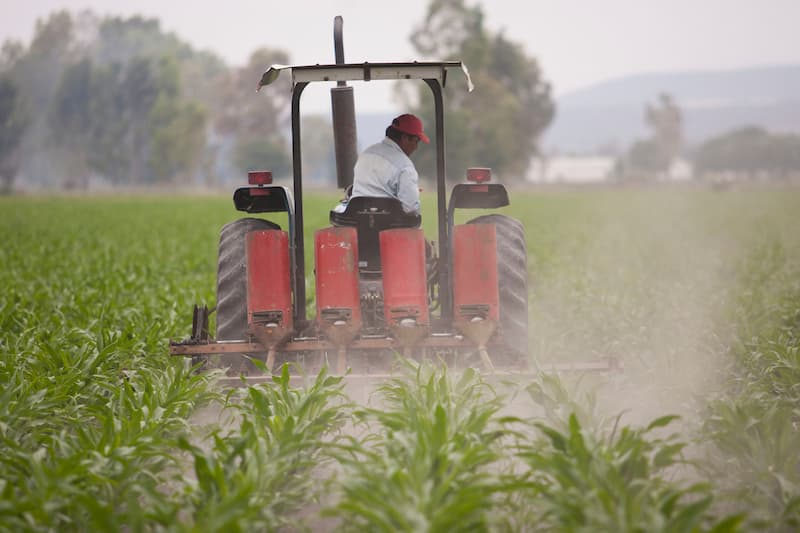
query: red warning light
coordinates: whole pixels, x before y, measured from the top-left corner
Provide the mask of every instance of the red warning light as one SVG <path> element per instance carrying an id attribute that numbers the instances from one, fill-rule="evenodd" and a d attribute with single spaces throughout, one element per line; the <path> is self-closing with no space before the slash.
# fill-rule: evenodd
<path id="1" fill-rule="evenodd" d="M 491 168 L 467 168 L 467 181 L 479 183 L 487 182 L 491 180 Z"/>
<path id="2" fill-rule="evenodd" d="M 271 171 L 248 171 L 248 180 L 249 184 L 254 185 L 263 185 L 272 183 L 273 179 Z"/>

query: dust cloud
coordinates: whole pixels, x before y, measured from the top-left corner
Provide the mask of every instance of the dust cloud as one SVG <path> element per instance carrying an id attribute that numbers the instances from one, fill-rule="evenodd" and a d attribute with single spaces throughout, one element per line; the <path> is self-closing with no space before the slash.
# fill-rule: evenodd
<path id="1" fill-rule="evenodd" d="M 679 415 L 688 431 L 700 418 L 709 396 L 722 386 L 732 362 L 729 351 L 736 333 L 732 319 L 727 314 L 735 294 L 735 266 L 747 248 L 732 235 L 726 213 L 717 208 L 714 197 L 678 192 L 652 192 L 628 197 L 633 201 L 608 201 L 607 197 L 577 212 L 574 220 L 542 231 L 553 230 L 546 256 L 529 237 L 530 303 L 529 332 L 533 369 L 504 382 L 501 393 L 511 398 L 509 409 L 521 415 L 541 415 L 541 408 L 531 404 L 524 387 L 539 380 L 536 369 L 557 365 L 617 362 L 624 367 L 622 371 L 567 371 L 558 373 L 562 398 L 599 421 L 612 420 L 621 415 L 621 423 L 644 426 L 655 418 L 668 414 Z M 350 384 L 345 391 L 351 400 L 363 406 L 374 402 L 381 379 Z"/>
<path id="2" fill-rule="evenodd" d="M 728 373 L 725 368 L 732 363 L 729 352 L 735 333 L 734 324 L 727 315 L 735 284 L 734 266 L 740 259 L 742 248 L 732 237 L 712 198 L 706 207 L 696 195 L 652 192 L 626 204 L 615 203 L 615 212 L 602 211 L 602 202 L 588 211 L 546 261 L 540 261 L 543 270 L 533 291 L 531 303 L 531 326 L 534 357 L 540 364 L 615 359 L 624 365 L 624 372 L 599 375 L 561 375 L 564 386 L 585 403 L 582 407 L 598 418 L 612 419 L 620 415 L 622 424 L 643 425 L 662 415 L 680 415 L 685 430 L 690 430 L 702 414 L 710 394 L 719 389 Z"/>

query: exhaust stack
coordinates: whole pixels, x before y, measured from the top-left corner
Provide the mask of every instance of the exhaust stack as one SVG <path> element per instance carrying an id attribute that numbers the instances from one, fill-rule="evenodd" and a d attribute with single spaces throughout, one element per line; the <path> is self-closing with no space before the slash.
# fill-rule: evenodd
<path id="1" fill-rule="evenodd" d="M 343 81 L 338 81 L 336 87 L 331 88 L 331 96 L 332 116 L 337 177 L 337 184 L 339 188 L 345 189 L 353 183 L 353 168 L 357 159 L 357 133 L 355 115 L 353 87 L 349 86 Z M 336 16 L 334 20 L 334 42 L 336 65 L 345 64 L 344 56 L 343 35 L 343 20 L 341 16 Z"/>

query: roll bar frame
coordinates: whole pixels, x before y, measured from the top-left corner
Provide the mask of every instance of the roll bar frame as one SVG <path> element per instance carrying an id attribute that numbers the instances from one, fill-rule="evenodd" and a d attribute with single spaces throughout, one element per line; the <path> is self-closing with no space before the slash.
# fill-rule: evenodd
<path id="1" fill-rule="evenodd" d="M 453 316 L 450 225 L 448 219 L 446 186 L 445 135 L 443 99 L 443 88 L 446 84 L 448 69 L 459 69 L 465 74 L 469 91 L 474 88 L 466 67 L 459 61 L 423 62 L 372 63 L 294 66 L 272 65 L 261 77 L 257 90 L 275 81 L 283 70 L 290 70 L 292 77 L 291 119 L 292 141 L 294 216 L 294 238 L 291 244 L 295 268 L 293 278 L 294 308 L 294 321 L 298 326 L 306 323 L 306 310 L 304 229 L 300 102 L 303 91 L 311 82 L 332 82 L 417 79 L 426 82 L 434 98 L 437 202 L 437 213 L 439 248 L 439 294 L 441 306 L 441 317 L 444 323 L 449 323 Z"/>

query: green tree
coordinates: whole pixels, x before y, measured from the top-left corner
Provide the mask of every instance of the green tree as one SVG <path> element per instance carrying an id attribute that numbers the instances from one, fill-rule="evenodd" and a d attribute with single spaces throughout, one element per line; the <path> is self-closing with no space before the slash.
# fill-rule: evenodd
<path id="1" fill-rule="evenodd" d="M 0 79 L 0 193 L 7 193 L 11 191 L 19 166 L 19 146 L 25 131 L 29 123 L 29 116 L 25 110 L 21 97 L 13 81 L 8 76 L 2 75 Z"/>
<path id="2" fill-rule="evenodd" d="M 10 69 L 17 65 L 26 52 L 25 46 L 18 41 L 13 40 L 9 40 L 4 42 L 0 48 L 0 72 L 8 73 Z"/>
<path id="3" fill-rule="evenodd" d="M 42 176 L 47 180 L 55 177 L 62 170 L 57 157 L 53 157 L 53 147 L 47 145 L 51 141 L 48 109 L 60 82 L 64 68 L 80 60 L 81 46 L 78 38 L 75 18 L 66 11 L 57 11 L 37 21 L 29 47 L 11 40 L 3 44 L 0 65 L 0 70 L 13 81 L 19 93 L 24 96 L 27 108 L 30 112 L 28 125 L 18 146 L 16 154 L 19 174 L 27 176 Z"/>
<path id="4" fill-rule="evenodd" d="M 723 134 L 706 141 L 697 148 L 693 158 L 696 174 L 703 176 L 725 173 L 752 179 L 761 176 L 777 178 L 800 174 L 800 136 L 791 134 L 772 134 L 762 128 L 754 126 L 747 126 Z"/>
<path id="5" fill-rule="evenodd" d="M 333 133 L 330 119 L 322 115 L 312 115 L 304 118 L 302 133 L 303 161 L 303 170 L 304 178 L 312 182 L 329 185 L 335 184 L 336 178 L 336 168 Z"/>
<path id="6" fill-rule="evenodd" d="M 80 48 L 77 43 L 75 21 L 68 11 L 57 11 L 43 20 L 37 20 L 32 42 L 25 54 L 20 56 L 12 68 L 12 72 L 34 109 L 47 109 L 64 70 L 67 66 L 76 62 L 80 57 Z"/>
<path id="7" fill-rule="evenodd" d="M 197 52 L 174 35 L 161 31 L 159 20 L 135 16 L 130 18 L 108 17 L 99 22 L 96 39 L 89 50 L 101 65 L 126 65 L 124 86 L 123 119 L 129 126 L 124 137 L 128 172 L 134 182 L 167 181 L 175 179 L 186 181 L 199 170 L 206 157 L 206 127 L 209 110 L 225 101 L 215 90 L 220 77 L 224 77 L 228 70 L 220 59 L 212 54 Z M 135 82 L 134 87 L 126 86 L 129 81 Z"/>
<path id="8" fill-rule="evenodd" d="M 95 21 L 95 37 L 87 49 L 96 65 L 128 64 L 137 57 L 158 58 L 166 57 L 175 62 L 178 71 L 179 83 L 184 97 L 198 102 L 207 109 L 212 109 L 220 100 L 217 90 L 219 79 L 225 77 L 231 69 L 227 67 L 222 59 L 212 53 L 195 50 L 172 33 L 162 31 L 159 20 L 137 16 L 125 18 L 111 16 Z"/>
<path id="9" fill-rule="evenodd" d="M 291 160 L 288 154 L 284 143 L 275 143 L 268 138 L 258 137 L 249 138 L 243 137 L 237 141 L 234 154 L 234 162 L 237 168 L 244 174 L 251 170 L 270 170 L 275 177 L 287 176 L 291 170 Z"/>
<path id="10" fill-rule="evenodd" d="M 158 19 L 134 16 L 130 17 L 107 17 L 97 21 L 96 37 L 89 47 L 89 52 L 99 66 L 128 65 L 144 59 L 155 63 L 158 76 L 165 76 L 161 69 L 169 70 L 170 83 L 179 91 L 171 96 L 159 92 L 148 117 L 150 135 L 154 136 L 151 152 L 141 152 L 133 139 L 127 138 L 126 145 L 131 152 L 130 157 L 135 164 L 137 180 L 162 181 L 176 178 L 184 182 L 194 173 L 204 171 L 213 150 L 206 141 L 209 122 L 213 122 L 218 108 L 225 106 L 225 99 L 219 90 L 221 82 L 231 71 L 219 57 L 211 53 L 198 51 L 179 39 L 175 34 L 162 31 Z M 136 121 L 139 132 L 142 124 Z"/>
<path id="11" fill-rule="evenodd" d="M 288 115 L 289 79 L 273 90 L 256 93 L 254 88 L 265 67 L 272 63 L 289 63 L 285 51 L 258 49 L 243 68 L 230 68 L 214 54 L 196 51 L 172 33 L 162 32 L 158 20 L 141 17 L 101 17 L 89 11 L 74 15 L 62 10 L 38 21 L 30 46 L 9 40 L 0 47 L 0 72 L 9 77 L 32 110 L 42 110 L 33 115 L 16 151 L 21 175 L 41 176 L 51 184 L 60 179 L 75 183 L 94 173 L 117 183 L 142 184 L 175 179 L 184 181 L 197 174 L 209 175 L 214 153 L 227 160 L 218 167 L 222 172 L 233 163 L 230 147 L 260 137 L 289 154 L 284 132 Z"/>
<path id="12" fill-rule="evenodd" d="M 257 83 L 267 66 L 274 63 L 288 63 L 288 57 L 284 51 L 258 48 L 251 56 L 246 66 L 232 71 L 220 81 L 220 104 L 217 108 L 214 123 L 216 130 L 225 137 L 233 139 L 234 145 L 233 163 L 237 170 L 243 173 L 257 169 L 271 170 L 275 176 L 287 175 L 292 168 L 289 147 L 282 132 L 288 124 L 291 94 L 288 77 L 284 80 L 278 80 L 279 85 L 260 92 L 255 91 Z"/>
<path id="13" fill-rule="evenodd" d="M 637 140 L 629 149 L 626 155 L 625 161 L 620 169 L 620 174 L 624 179 L 636 181 L 652 180 L 666 169 L 660 145 L 653 139 Z"/>
<path id="14" fill-rule="evenodd" d="M 90 170 L 104 175 L 114 182 L 127 181 L 131 176 L 134 183 L 169 181 L 179 175 L 185 180 L 197 170 L 199 157 L 205 145 L 205 114 L 199 104 L 181 100 L 177 64 L 166 57 L 158 61 L 136 57 L 124 70 L 118 63 L 105 68 L 94 68 L 90 60 L 86 58 L 65 70 L 52 104 L 50 114 L 51 135 L 62 156 L 67 173 L 68 183 L 85 184 Z"/>
<path id="15" fill-rule="evenodd" d="M 130 171 L 130 181 L 134 184 L 143 184 L 151 181 L 148 168 L 150 144 L 150 129 L 149 118 L 160 92 L 159 82 L 157 69 L 152 59 L 145 57 L 137 57 L 132 59 L 127 66 L 123 88 L 123 100 L 125 111 L 124 119 L 128 127 L 126 142 L 128 154 L 131 162 Z M 168 92 L 171 88 L 165 88 Z"/>
<path id="16" fill-rule="evenodd" d="M 90 149 L 88 156 L 90 168 L 116 185 L 128 181 L 131 160 L 126 141 L 128 130 L 123 85 L 125 81 L 125 66 L 117 62 L 109 65 L 97 67 L 93 70 L 91 107 L 92 113 L 92 129 Z"/>
<path id="17" fill-rule="evenodd" d="M 680 109 L 668 93 L 660 93 L 657 104 L 646 104 L 645 109 L 645 121 L 652 131 L 652 135 L 645 139 L 634 142 L 618 165 L 622 178 L 629 180 L 653 180 L 668 173 L 673 162 L 681 153 L 683 144 L 682 113 Z"/>
<path id="18" fill-rule="evenodd" d="M 97 21 L 96 37 L 89 48 L 89 52 L 95 61 L 100 64 L 121 63 L 125 64 L 142 57 L 159 57 L 164 55 L 175 56 L 192 53 L 190 47 L 181 41 L 173 33 L 162 33 L 158 19 L 139 16 L 134 16 L 127 18 L 112 16 Z"/>
<path id="19" fill-rule="evenodd" d="M 88 181 L 89 163 L 89 152 L 92 140 L 92 63 L 87 59 L 83 59 L 65 70 L 55 92 L 49 111 L 49 122 L 52 141 L 59 149 L 61 167 L 66 173 L 65 179 L 68 186 L 78 186 L 84 189 Z"/>
<path id="20" fill-rule="evenodd" d="M 224 133 L 234 133 L 238 135 L 258 135 L 270 137 L 278 134 L 288 124 L 290 108 L 291 89 L 289 77 L 281 78 L 267 90 L 256 92 L 257 83 L 268 66 L 275 63 L 288 64 L 290 60 L 284 51 L 262 48 L 253 52 L 244 67 L 232 69 L 217 80 L 217 91 L 219 97 L 214 124 L 215 128 Z"/>
<path id="21" fill-rule="evenodd" d="M 766 160 L 771 162 L 770 169 L 772 175 L 778 178 L 783 178 L 800 175 L 800 135 L 794 134 L 773 134 L 769 145 L 767 149 Z"/>
<path id="22" fill-rule="evenodd" d="M 522 46 L 507 39 L 502 33 L 493 33 L 484 27 L 484 15 L 480 6 L 468 7 L 463 0 L 433 0 L 429 6 L 426 18 L 413 32 L 411 41 L 417 51 L 424 56 L 463 61 L 468 67 L 475 86 L 475 92 L 468 96 L 466 84 L 450 82 L 447 87 L 445 118 L 447 125 L 448 145 L 447 149 L 448 179 L 461 180 L 470 166 L 489 166 L 498 175 L 509 181 L 522 179 L 532 156 L 537 150 L 539 137 L 552 120 L 555 112 L 550 86 L 544 79 L 536 59 L 525 54 Z M 411 108 L 430 124 L 434 115 L 432 99 L 426 86 L 420 85 L 416 94 L 417 104 Z M 422 174 L 432 175 L 434 167 L 434 150 L 419 151 L 419 163 Z"/>
<path id="23" fill-rule="evenodd" d="M 151 165 L 156 181 L 169 181 L 176 177 L 185 182 L 191 178 L 201 163 L 200 156 L 204 147 L 206 135 L 205 129 L 206 115 L 202 107 L 195 102 L 182 102 L 175 98 L 162 94 L 157 100 L 150 114 L 152 151 L 151 152 Z"/>
<path id="24" fill-rule="evenodd" d="M 672 162 L 681 152 L 683 139 L 682 122 L 682 112 L 669 93 L 661 93 L 658 98 L 658 103 L 654 105 L 647 104 L 645 112 L 646 123 L 652 128 L 654 141 L 658 149 L 658 156 L 657 163 L 661 170 L 666 171 Z"/>

